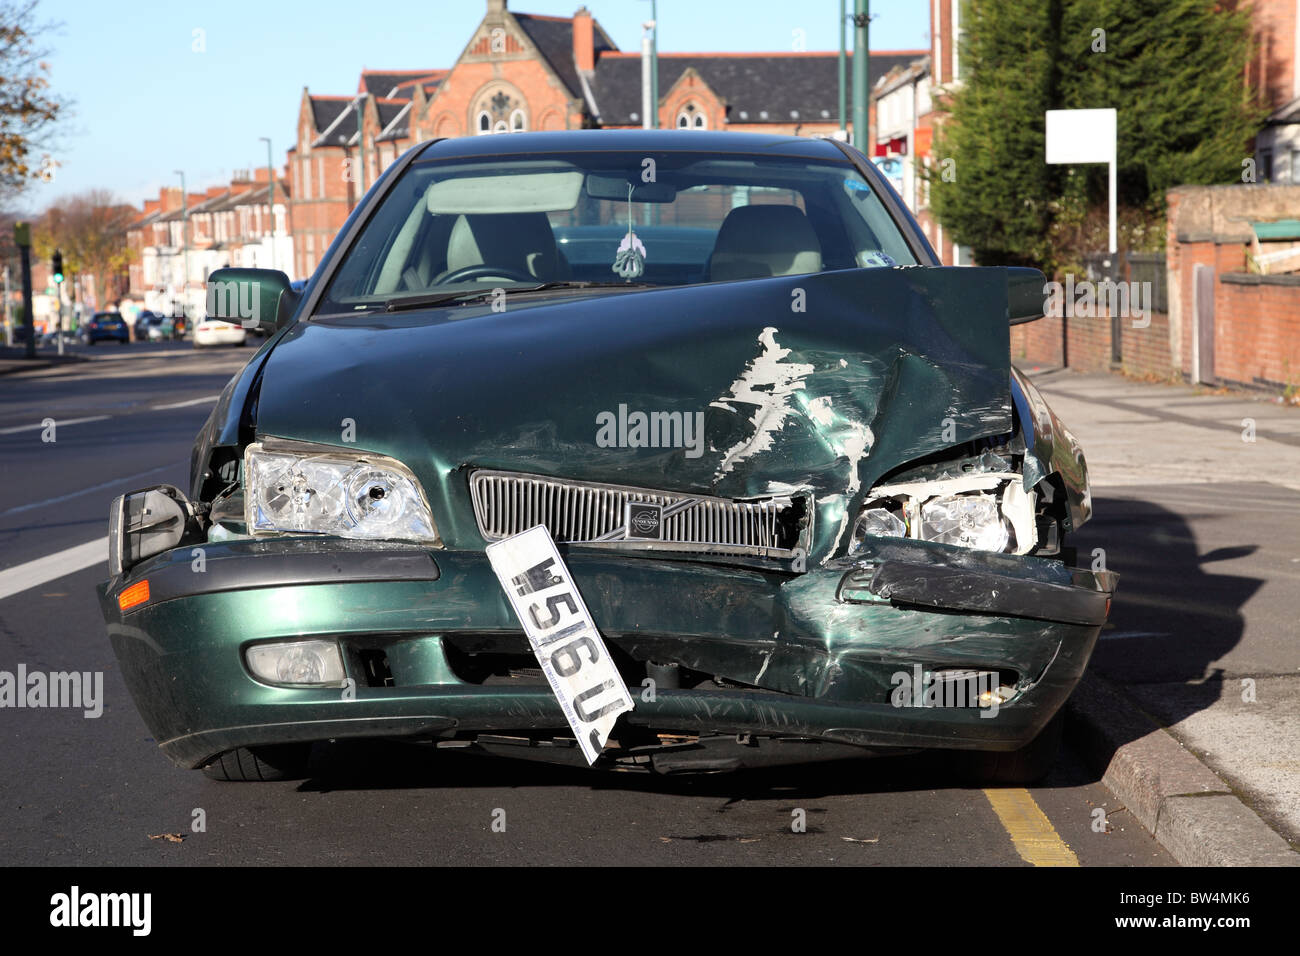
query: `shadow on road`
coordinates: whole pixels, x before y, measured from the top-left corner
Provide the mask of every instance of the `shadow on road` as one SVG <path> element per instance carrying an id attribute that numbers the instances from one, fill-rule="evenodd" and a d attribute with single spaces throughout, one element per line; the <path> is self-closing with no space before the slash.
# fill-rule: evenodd
<path id="1" fill-rule="evenodd" d="M 404 741 L 379 740 L 319 744 L 314 750 L 310 777 L 298 784 L 298 792 L 313 793 L 359 790 L 502 788 L 538 787 L 649 792 L 717 799 L 746 800 L 794 798 L 812 799 L 836 795 L 970 788 L 970 784 L 954 771 L 949 754 L 933 753 L 841 760 L 719 773 L 671 774 L 586 768 L 452 750 L 436 750 L 431 745 Z M 1094 780 L 1071 755 L 1065 754 L 1042 785 L 1047 788 L 1077 786 Z"/>
<path id="2" fill-rule="evenodd" d="M 1107 567 L 1121 575 L 1109 622 L 1098 642 L 1089 670 L 1118 685 L 1175 683 L 1183 685 L 1177 698 L 1161 709 L 1165 724 L 1171 724 L 1217 703 L 1221 696 L 1223 669 L 1215 665 L 1242 640 L 1245 622 L 1241 609 L 1265 583 L 1261 578 L 1220 572 L 1219 563 L 1247 557 L 1259 549 L 1257 545 L 1232 543 L 1232 518 L 1221 511 L 1203 514 L 1181 513 L 1144 499 L 1112 497 L 1094 498 L 1095 518 L 1076 536 L 1080 566 L 1088 566 L 1101 548 Z M 1221 545 L 1203 553 L 1189 523 L 1193 520 L 1222 528 Z"/>

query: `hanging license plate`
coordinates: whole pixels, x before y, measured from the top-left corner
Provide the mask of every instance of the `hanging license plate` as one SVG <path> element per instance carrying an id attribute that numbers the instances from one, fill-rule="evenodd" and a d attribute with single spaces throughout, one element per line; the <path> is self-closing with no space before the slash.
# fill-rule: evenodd
<path id="1" fill-rule="evenodd" d="M 598 758 L 620 713 L 633 710 L 633 702 L 547 529 L 540 525 L 512 537 L 487 545 L 486 554 L 524 630 L 534 653 L 589 764 Z"/>

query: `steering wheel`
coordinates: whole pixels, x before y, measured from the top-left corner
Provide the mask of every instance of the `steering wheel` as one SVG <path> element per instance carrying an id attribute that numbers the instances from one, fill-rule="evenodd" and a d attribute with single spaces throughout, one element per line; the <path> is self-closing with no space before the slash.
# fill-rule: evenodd
<path id="1" fill-rule="evenodd" d="M 441 285 L 473 278 L 493 277 L 526 283 L 534 283 L 538 281 L 536 277 L 518 270 L 486 264 L 479 264 L 462 267 L 444 275 L 435 281 L 434 285 Z"/>

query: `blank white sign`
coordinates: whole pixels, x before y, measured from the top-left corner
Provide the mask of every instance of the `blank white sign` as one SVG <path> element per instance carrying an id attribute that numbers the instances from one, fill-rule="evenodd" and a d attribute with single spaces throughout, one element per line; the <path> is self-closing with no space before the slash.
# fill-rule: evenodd
<path id="1" fill-rule="evenodd" d="M 1104 163 L 1114 162 L 1116 154 L 1116 109 L 1053 110 L 1045 112 L 1046 126 L 1046 160 L 1047 164 Z"/>

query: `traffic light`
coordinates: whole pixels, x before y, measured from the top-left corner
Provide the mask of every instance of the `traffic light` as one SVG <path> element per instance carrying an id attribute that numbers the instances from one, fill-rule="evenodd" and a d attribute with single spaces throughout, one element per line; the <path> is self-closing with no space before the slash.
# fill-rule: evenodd
<path id="1" fill-rule="evenodd" d="M 64 282 L 63 259 L 61 251 L 57 250 L 53 253 L 52 264 L 53 282 L 60 283 Z"/>

